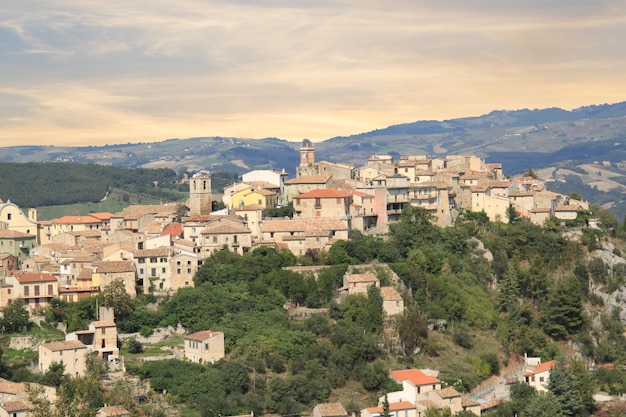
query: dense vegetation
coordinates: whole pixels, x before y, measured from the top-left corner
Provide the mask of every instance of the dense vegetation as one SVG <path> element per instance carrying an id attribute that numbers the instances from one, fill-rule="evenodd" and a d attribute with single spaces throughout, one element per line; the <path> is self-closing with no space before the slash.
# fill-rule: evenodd
<path id="1" fill-rule="evenodd" d="M 176 191 L 186 191 L 186 189 L 178 189 L 176 172 L 168 169 L 126 169 L 110 166 L 61 163 L 26 163 L 22 164 L 8 163 L 0 163 L 0 176 L 4 179 L 0 184 L 0 195 L 5 200 L 9 199 L 21 207 L 27 208 L 32 207 L 92 202 L 103 200 L 111 188 L 122 188 L 128 192 L 150 195 L 159 198 L 176 201 L 181 197 Z"/>
<path id="2" fill-rule="evenodd" d="M 178 173 L 168 168 L 154 169 L 135 168 L 130 169 L 94 164 L 62 163 L 0 163 L 0 177 L 4 179 L 0 183 L 0 197 L 5 201 L 9 200 L 23 208 L 66 205 L 81 203 L 97 203 L 108 197 L 112 191 L 119 190 L 120 197 L 126 205 L 133 202 L 133 196 L 142 196 L 162 201 L 182 201 L 188 196 L 188 185 L 182 181 L 185 175 L 189 176 L 193 174 L 183 171 Z M 227 172 L 215 172 L 211 174 L 213 193 L 221 193 L 225 187 L 238 181 L 239 175 Z"/>
<path id="3" fill-rule="evenodd" d="M 119 331 L 150 334 L 155 327 L 181 324 L 190 332 L 211 328 L 225 332 L 227 358 L 215 364 L 193 364 L 179 360 L 127 363 L 128 371 L 150 381 L 156 392 L 167 392 L 170 402 L 185 404 L 190 415 L 211 416 L 241 414 L 250 411 L 290 414 L 299 413 L 344 391 L 369 393 L 371 399 L 397 388 L 387 375 L 390 368 L 437 365 L 442 371 L 441 379 L 461 391 L 467 391 L 525 354 L 566 362 L 563 354 L 572 341 L 583 359 L 616 364 L 614 369 L 602 369 L 591 376 L 578 361 L 557 369 L 564 375 L 556 378 L 548 396 L 522 390 L 513 394 L 525 399 L 500 408 L 496 415 L 586 415 L 595 408 L 588 395 L 598 386 L 612 393 L 626 393 L 626 375 L 619 365 L 626 364 L 626 341 L 619 308 L 606 309 L 600 293 L 610 294 L 626 284 L 626 268 L 619 265 L 609 267 L 601 258 L 584 255 L 611 242 L 614 254 L 622 253 L 624 233 L 620 228 L 576 231 L 533 225 L 517 217 L 512 224 L 489 223 L 483 213 L 464 213 L 453 228 L 434 227 L 432 216 L 426 210 L 408 206 L 385 238 L 353 232 L 349 241 L 339 241 L 327 252 L 311 251 L 299 258 L 288 252 L 263 247 L 240 256 L 223 249 L 206 260 L 194 278 L 195 288 L 183 288 L 170 298 L 158 300 L 149 295 L 133 299 L 125 294 L 122 285 L 115 284 L 102 294 L 96 303 L 115 307 Z M 384 286 L 394 279 L 380 264 L 387 263 L 400 279 L 400 288 L 405 300 L 406 313 L 395 320 L 383 320 L 381 292 L 373 287 L 366 295 L 347 296 L 339 303 L 335 294 L 349 265 L 356 265 L 357 271 L 372 265 Z M 67 304 L 56 299 L 46 318 L 49 323 L 64 321 L 70 331 L 83 327 L 95 317 L 96 299 Z M 296 264 L 329 266 L 316 277 L 283 269 Z M 284 305 L 298 305 L 321 310 L 299 321 L 290 316 Z M 369 405 L 345 396 L 338 399 L 352 410 Z M 460 366 L 446 367 L 451 352 L 464 358 Z M 384 336 L 390 331 L 397 333 L 398 344 L 390 343 Z M 5 372 L 23 380 L 30 378 L 25 371 L 16 372 Z M 483 347 L 478 341 L 480 334 L 492 341 Z M 565 239 L 563 232 L 578 234 L 578 240 Z M 139 352 L 142 347 L 130 343 L 124 348 Z M 553 414 L 532 414 L 539 410 L 558 410 Z M 149 306 L 158 301 L 158 309 Z M 606 211 L 593 214 L 607 216 Z"/>

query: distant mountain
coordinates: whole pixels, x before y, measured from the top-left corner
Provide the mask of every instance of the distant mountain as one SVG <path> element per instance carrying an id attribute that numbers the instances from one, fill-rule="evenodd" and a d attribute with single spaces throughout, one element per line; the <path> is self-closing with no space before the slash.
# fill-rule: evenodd
<path id="1" fill-rule="evenodd" d="M 423 154 L 434 156 L 469 153 L 476 154 L 491 162 L 503 162 L 505 173 L 512 174 L 531 168 L 537 168 L 567 160 L 590 162 L 600 159 L 615 162 L 626 160 L 622 144 L 626 138 L 626 102 L 583 107 L 570 111 L 557 108 L 507 111 L 501 109 L 482 116 L 438 121 L 419 121 L 397 125 L 345 137 L 335 137 L 315 144 L 318 160 L 364 164 L 368 157 L 376 153 L 396 155 Z M 283 169 L 293 174 L 298 163 L 299 143 L 273 138 L 258 139 L 215 137 L 173 139 L 152 143 L 131 143 L 115 145 L 79 147 L 38 146 L 0 147 L 0 162 L 36 162 L 59 161 L 102 164 L 131 168 L 171 168 L 177 171 L 203 169 L 238 172 L 256 169 Z"/>
<path id="2" fill-rule="evenodd" d="M 363 165 L 369 156 L 376 154 L 443 156 L 453 154 L 475 154 L 490 162 L 502 162 L 505 175 L 519 174 L 530 168 L 545 173 L 545 180 L 559 180 L 560 192 L 577 191 L 585 197 L 590 195 L 620 216 L 626 214 L 626 163 L 626 102 L 588 106 L 569 111 L 560 108 L 508 110 L 497 110 L 485 115 L 440 121 L 416 121 L 343 137 L 336 137 L 315 143 L 317 160 Z M 26 146 L 0 148 L 0 162 L 45 162 L 54 161 L 102 164 L 130 168 L 169 168 L 179 172 L 203 169 L 241 173 L 255 169 L 284 169 L 293 176 L 299 160 L 298 151 L 300 143 L 273 138 L 256 139 L 221 137 L 202 137 L 185 139 L 170 139 L 160 142 L 78 147 Z M 578 180 L 571 181 L 572 176 L 579 176 Z"/>

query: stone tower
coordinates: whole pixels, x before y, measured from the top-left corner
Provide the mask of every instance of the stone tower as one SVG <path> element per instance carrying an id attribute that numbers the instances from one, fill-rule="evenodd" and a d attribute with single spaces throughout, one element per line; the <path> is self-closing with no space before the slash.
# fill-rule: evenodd
<path id="1" fill-rule="evenodd" d="M 304 139 L 301 144 L 300 149 L 300 163 L 297 169 L 297 177 L 303 176 L 314 175 L 318 174 L 318 167 L 315 162 L 315 149 L 313 143 L 308 139 Z"/>
<path id="2" fill-rule="evenodd" d="M 190 216 L 208 215 L 212 212 L 211 180 L 209 171 L 200 171 L 192 176 L 189 183 L 190 188 L 189 195 L 189 202 Z"/>

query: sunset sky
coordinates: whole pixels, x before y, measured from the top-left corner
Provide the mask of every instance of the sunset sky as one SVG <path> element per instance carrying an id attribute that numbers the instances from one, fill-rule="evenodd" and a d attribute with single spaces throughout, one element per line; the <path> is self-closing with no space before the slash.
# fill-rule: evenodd
<path id="1" fill-rule="evenodd" d="M 439 120 L 480 115 L 495 110 L 559 107 L 570 110 L 581 106 L 626 101 L 626 8 L 622 1 L 588 0 L 456 0 L 227 0 L 221 1 L 199 0 L 3 0 L 0 5 L 0 146 L 25 145 L 98 145 L 204 136 L 322 140 L 419 120 Z"/>

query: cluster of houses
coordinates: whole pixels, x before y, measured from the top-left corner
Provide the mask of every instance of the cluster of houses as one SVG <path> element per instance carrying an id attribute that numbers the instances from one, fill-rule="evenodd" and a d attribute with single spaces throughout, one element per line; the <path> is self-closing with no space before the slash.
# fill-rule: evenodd
<path id="1" fill-rule="evenodd" d="M 496 406 L 506 397 L 478 401 L 466 395 L 459 393 L 454 387 L 444 387 L 438 377 L 438 371 L 427 369 L 404 369 L 390 372 L 390 377 L 396 382 L 402 385 L 402 390 L 389 393 L 385 396 L 379 398 L 378 405 L 361 410 L 361 417 L 382 417 L 385 400 L 387 401 L 390 417 L 425 417 L 428 409 L 432 408 L 441 409 L 449 408 L 452 414 L 468 411 L 477 415 L 481 415 Z M 554 360 L 542 363 L 540 358 L 527 357 L 519 375 L 506 383 L 517 382 L 523 382 L 533 387 L 539 392 L 547 392 L 551 370 L 555 368 L 557 364 Z"/>
<path id="2" fill-rule="evenodd" d="M 453 415 L 465 411 L 480 416 L 499 404 L 502 399 L 483 400 L 479 401 L 459 392 L 454 387 L 445 387 L 440 380 L 438 371 L 429 369 L 405 369 L 401 370 L 390 371 L 390 378 L 402 386 L 402 390 L 390 393 L 379 398 L 377 405 L 360 410 L 360 417 L 382 417 L 385 412 L 384 408 L 388 407 L 388 412 L 391 417 L 425 417 L 429 409 L 433 408 L 441 410 L 448 408 Z M 557 365 L 555 360 L 542 363 L 540 358 L 533 358 L 527 357 L 523 366 L 521 375 L 513 381 L 523 382 L 533 387 L 539 392 L 546 392 L 549 381 L 551 371 Z M 318 404 L 313 411 L 313 417 L 347 417 L 351 414 L 339 403 Z"/>
<path id="3" fill-rule="evenodd" d="M 288 180 L 285 171 L 259 170 L 242 174 L 242 181 L 225 188 L 222 200 L 227 209 L 212 212 L 211 175 L 203 170 L 189 178 L 189 199 L 184 203 L 130 206 L 118 213 L 93 213 L 77 216 L 69 215 L 47 221 L 38 221 L 36 209 L 25 212 L 9 201 L 0 205 L 0 308 L 15 298 L 23 298 L 31 309 L 45 307 L 55 296 L 71 302 L 94 295 L 116 278 L 122 280 L 129 294 L 146 293 L 167 294 L 193 284 L 193 276 L 204 259 L 224 247 L 235 253 L 243 253 L 260 246 L 270 246 L 289 250 L 297 255 L 329 249 L 337 240 L 348 239 L 349 231 L 382 232 L 389 223 L 398 220 L 404 205 L 409 204 L 430 210 L 440 225 L 451 225 L 461 210 L 482 211 L 493 221 L 507 221 L 506 211 L 511 207 L 539 225 L 552 216 L 564 220 L 576 218 L 580 210 L 588 209 L 588 203 L 546 190 L 542 181 L 530 177 L 504 178 L 501 164 L 488 164 L 474 155 L 449 156 L 445 158 L 429 158 L 423 155 L 402 157 L 397 161 L 390 155 L 374 155 L 361 167 L 315 160 L 315 148 L 309 140 L 303 140 L 300 149 L 301 158 L 296 177 Z M 294 218 L 267 218 L 267 210 L 293 203 Z"/>
<path id="4" fill-rule="evenodd" d="M 315 145 L 305 139 L 300 146 L 300 161 L 295 178 L 289 179 L 285 171 L 257 170 L 242 175 L 242 181 L 225 188 L 221 198 L 226 208 L 217 212 L 212 211 L 211 175 L 203 170 L 188 178 L 189 194 L 187 202 L 152 205 L 132 205 L 117 213 L 100 212 L 77 216 L 69 215 L 40 222 L 34 209 L 22 210 L 15 203 L 0 201 L 0 309 L 19 297 L 30 311 L 42 310 L 56 297 L 72 303 L 96 295 L 114 281 L 119 281 L 130 296 L 145 293 L 166 295 L 193 284 L 193 277 L 205 258 L 224 248 L 240 255 L 262 245 L 287 250 L 297 255 L 327 250 L 338 240 L 347 239 L 350 231 L 382 233 L 390 223 L 399 220 L 403 206 L 407 204 L 424 208 L 434 215 L 439 225 L 450 226 L 462 210 L 484 212 L 491 221 L 507 221 L 507 211 L 511 207 L 534 223 L 542 224 L 550 217 L 566 220 L 576 218 L 580 210 L 588 210 L 588 203 L 546 190 L 542 181 L 530 177 L 504 178 L 501 164 L 489 164 L 474 155 L 456 155 L 432 159 L 424 155 L 395 158 L 388 155 L 372 155 L 363 167 L 315 160 Z M 84 375 L 86 352 L 106 359 L 118 357 L 117 332 L 112 310 L 102 309 L 99 320 L 90 324 L 88 329 L 68 334 L 66 340 L 42 344 L 39 349 L 39 369 L 44 372 L 54 362 L 63 361 L 71 375 Z M 410 410 L 404 417 L 421 417 L 430 404 L 450 406 L 454 410 L 479 410 L 479 406 L 450 388 L 442 388 L 437 376 L 410 369 L 392 374 L 404 387 L 402 391 L 389 396 L 393 413 Z M 224 357 L 224 336 L 222 332 L 206 330 L 185 337 L 185 356 L 193 362 L 214 362 Z M 347 273 L 339 294 L 365 293 L 370 285 L 381 286 L 378 277 L 369 273 Z M 404 308 L 402 297 L 394 287 L 382 287 L 385 315 L 401 314 Z M 293 204 L 293 218 L 267 218 L 267 210 Z M 363 411 L 375 417 L 376 408 Z"/>

